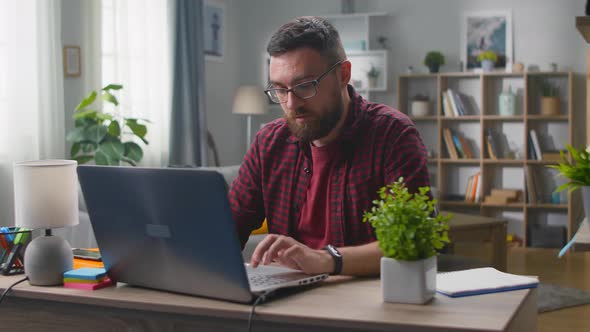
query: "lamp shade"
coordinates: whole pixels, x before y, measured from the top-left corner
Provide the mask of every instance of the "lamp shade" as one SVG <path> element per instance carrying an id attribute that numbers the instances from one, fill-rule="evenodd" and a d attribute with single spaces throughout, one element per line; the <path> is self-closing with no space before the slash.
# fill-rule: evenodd
<path id="1" fill-rule="evenodd" d="M 266 114 L 266 99 L 261 89 L 257 86 L 241 86 L 238 90 L 235 96 L 233 106 L 233 114 L 245 114 L 249 115 L 260 114 Z"/>
<path id="2" fill-rule="evenodd" d="M 14 179 L 15 221 L 16 226 L 34 229 L 42 228 L 47 229 L 78 225 L 79 221 L 78 209 L 78 182 L 76 170 L 77 162 L 73 160 L 42 160 L 38 161 L 20 162 L 14 164 Z"/>

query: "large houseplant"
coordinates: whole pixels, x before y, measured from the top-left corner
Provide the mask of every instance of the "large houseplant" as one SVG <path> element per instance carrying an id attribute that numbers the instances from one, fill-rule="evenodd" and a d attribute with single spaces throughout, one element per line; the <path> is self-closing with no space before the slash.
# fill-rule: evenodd
<path id="1" fill-rule="evenodd" d="M 436 252 L 449 242 L 448 233 L 448 221 L 452 216 L 439 214 L 434 216 L 437 201 L 428 195 L 430 187 L 420 187 L 416 193 L 410 193 L 408 189 L 404 184 L 402 177 L 395 182 L 381 188 L 378 192 L 380 199 L 373 201 L 374 206 L 363 215 L 363 222 L 369 222 L 375 230 L 379 245 L 384 256 L 381 260 L 381 283 L 384 301 L 391 302 L 414 303 L 424 304 L 433 297 L 436 286 Z"/>
<path id="2" fill-rule="evenodd" d="M 102 101 L 112 103 L 115 107 L 119 105 L 118 98 L 111 92 L 121 90 L 124 86 L 116 84 L 110 84 L 98 91 L 92 91 L 76 108 L 73 115 L 75 121 L 73 130 L 68 133 L 66 139 L 72 143 L 70 154 L 72 159 L 78 160 L 79 165 L 93 161 L 98 165 L 120 165 L 122 161 L 134 167 L 143 157 L 143 149 L 132 140 L 134 136 L 148 145 L 146 138 L 147 126 L 141 122 L 150 122 L 142 119 L 123 117 L 119 115 L 100 111 L 95 103 L 100 92 Z"/>

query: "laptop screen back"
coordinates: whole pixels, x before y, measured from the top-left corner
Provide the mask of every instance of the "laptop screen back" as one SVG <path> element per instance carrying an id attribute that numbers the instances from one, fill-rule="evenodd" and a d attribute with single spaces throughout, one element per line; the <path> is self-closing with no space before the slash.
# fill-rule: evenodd
<path id="1" fill-rule="evenodd" d="M 78 174 L 94 232 L 109 276 L 115 280 L 133 285 L 194 295 L 218 298 L 240 302 L 248 302 L 252 299 L 240 250 L 239 242 L 228 201 L 225 182 L 221 174 L 214 171 L 191 169 L 117 167 L 107 166 L 78 166 Z"/>

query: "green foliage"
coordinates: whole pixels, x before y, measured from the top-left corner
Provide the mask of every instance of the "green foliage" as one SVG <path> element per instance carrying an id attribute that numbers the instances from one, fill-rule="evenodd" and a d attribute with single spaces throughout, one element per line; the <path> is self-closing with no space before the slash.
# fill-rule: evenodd
<path id="1" fill-rule="evenodd" d="M 541 95 L 544 97 L 558 97 L 559 95 L 559 89 L 548 81 L 546 80 L 541 79 L 540 81 L 541 91 Z"/>
<path id="2" fill-rule="evenodd" d="M 430 67 L 432 65 L 443 65 L 445 64 L 445 60 L 444 56 L 441 52 L 437 51 L 431 51 L 426 54 L 426 55 L 423 62 L 424 64 L 425 65 Z"/>
<path id="3" fill-rule="evenodd" d="M 559 192 L 568 189 L 570 192 L 582 186 L 590 186 L 590 153 L 589 148 L 577 150 L 572 146 L 566 143 L 566 147 L 574 162 L 571 162 L 567 159 L 565 151 L 560 151 L 560 153 L 562 160 L 558 165 L 548 165 L 547 167 L 555 169 L 559 171 L 558 176 L 562 176 L 568 179 L 569 181 L 561 185 L 555 189 L 555 192 Z"/>
<path id="4" fill-rule="evenodd" d="M 488 50 L 480 53 L 477 57 L 477 61 L 482 62 L 480 61 L 489 60 L 495 63 L 496 61 L 497 63 L 497 55 L 494 51 Z"/>
<path id="5" fill-rule="evenodd" d="M 410 261 L 424 259 L 431 257 L 449 241 L 448 234 L 448 221 L 453 215 L 442 216 L 442 214 L 432 217 L 437 201 L 428 197 L 429 187 L 420 187 L 417 193 L 411 194 L 403 183 L 402 177 L 392 184 L 382 187 L 378 192 L 380 199 L 373 201 L 374 206 L 368 211 L 364 213 L 363 222 L 369 222 L 375 229 L 380 248 L 385 256 L 398 260 Z"/>
<path id="6" fill-rule="evenodd" d="M 373 78 L 377 78 L 380 74 L 380 72 L 372 63 L 370 69 L 367 73 L 367 76 Z"/>
<path id="7" fill-rule="evenodd" d="M 148 122 L 150 121 L 133 118 L 120 117 L 99 111 L 92 105 L 97 101 L 98 92 L 93 90 L 76 108 L 73 115 L 74 122 L 74 129 L 68 133 L 66 139 L 72 143 L 70 154 L 71 158 L 77 160 L 80 165 L 93 161 L 98 165 L 120 165 L 122 161 L 134 167 L 143 157 L 143 151 L 141 147 L 131 140 L 134 136 L 146 143 L 147 126 L 139 122 Z M 122 90 L 123 85 L 109 84 L 100 91 L 102 101 L 118 106 L 119 102 L 112 91 Z M 124 136 L 129 137 L 129 141 L 123 142 Z M 127 127 L 132 132 L 124 132 Z"/>

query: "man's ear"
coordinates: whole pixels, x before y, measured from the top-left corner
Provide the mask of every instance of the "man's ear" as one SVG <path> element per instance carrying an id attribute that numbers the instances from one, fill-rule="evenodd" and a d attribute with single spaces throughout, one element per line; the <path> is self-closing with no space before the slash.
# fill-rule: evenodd
<path id="1" fill-rule="evenodd" d="M 340 82 L 343 87 L 350 83 L 351 76 L 351 62 L 347 60 L 345 60 L 340 66 Z"/>

